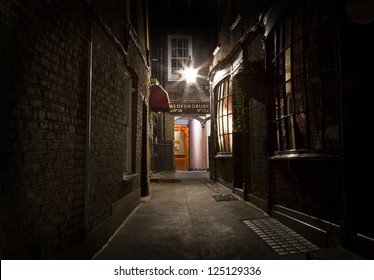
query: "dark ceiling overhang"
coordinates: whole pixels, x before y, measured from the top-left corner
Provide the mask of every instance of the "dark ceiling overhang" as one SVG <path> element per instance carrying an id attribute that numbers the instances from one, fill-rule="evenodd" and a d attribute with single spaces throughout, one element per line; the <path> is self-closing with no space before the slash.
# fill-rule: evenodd
<path id="1" fill-rule="evenodd" d="M 150 109 L 155 112 L 169 112 L 170 108 L 170 102 L 168 93 L 159 85 L 153 85 L 150 90 L 150 94 L 149 99 Z"/>

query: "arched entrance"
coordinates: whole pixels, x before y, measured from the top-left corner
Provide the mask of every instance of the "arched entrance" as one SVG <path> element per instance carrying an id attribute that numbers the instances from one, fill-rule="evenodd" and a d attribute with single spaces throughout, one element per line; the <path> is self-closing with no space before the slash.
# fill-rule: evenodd
<path id="1" fill-rule="evenodd" d="M 175 117 L 174 122 L 174 157 L 176 170 L 209 170 L 208 151 L 208 135 L 210 131 L 210 123 L 205 121 L 205 117 L 194 116 Z"/>

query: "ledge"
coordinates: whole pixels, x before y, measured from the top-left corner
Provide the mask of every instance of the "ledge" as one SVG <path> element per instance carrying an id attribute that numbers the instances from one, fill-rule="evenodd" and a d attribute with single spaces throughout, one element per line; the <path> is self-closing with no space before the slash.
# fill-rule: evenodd
<path id="1" fill-rule="evenodd" d="M 223 154 L 217 154 L 216 153 L 215 158 L 232 158 L 232 154 L 225 154 L 221 153 Z"/>
<path id="2" fill-rule="evenodd" d="M 270 157 L 270 160 L 302 160 L 304 159 L 309 160 L 335 160 L 340 158 L 340 156 L 335 154 L 331 154 L 313 153 L 292 153 L 288 154 L 283 154 L 275 155 Z"/>
<path id="3" fill-rule="evenodd" d="M 123 179 L 122 181 L 126 183 L 128 183 L 134 180 L 138 177 L 138 174 L 136 173 L 132 174 L 123 174 Z"/>

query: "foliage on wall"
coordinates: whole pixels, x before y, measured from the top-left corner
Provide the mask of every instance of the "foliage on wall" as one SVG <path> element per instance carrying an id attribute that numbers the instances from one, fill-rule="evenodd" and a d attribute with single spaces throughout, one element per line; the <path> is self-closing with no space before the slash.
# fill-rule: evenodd
<path id="1" fill-rule="evenodd" d="M 233 102 L 234 112 L 233 117 L 234 119 L 233 124 L 233 128 L 234 132 L 239 132 L 246 133 L 247 131 L 246 119 L 245 104 L 245 94 L 243 90 L 240 86 L 236 79 L 234 79 L 233 84 Z"/>

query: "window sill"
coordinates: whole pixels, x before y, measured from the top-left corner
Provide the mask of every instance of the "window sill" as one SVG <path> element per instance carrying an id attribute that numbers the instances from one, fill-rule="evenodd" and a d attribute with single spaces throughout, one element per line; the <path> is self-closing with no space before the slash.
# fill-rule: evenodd
<path id="1" fill-rule="evenodd" d="M 128 174 L 124 173 L 123 176 L 123 180 L 121 180 L 125 183 L 128 183 L 134 180 L 138 177 L 138 174 L 134 173 L 136 174 Z"/>
<path id="2" fill-rule="evenodd" d="M 228 154 L 221 153 L 223 154 L 217 154 L 216 153 L 215 158 L 232 158 L 232 154 L 226 153 Z"/>
<path id="3" fill-rule="evenodd" d="M 333 160 L 338 159 L 341 157 L 339 155 L 335 154 L 312 153 L 311 153 L 292 153 L 288 154 L 282 154 L 274 155 L 270 157 L 270 160 L 318 160 Z"/>

